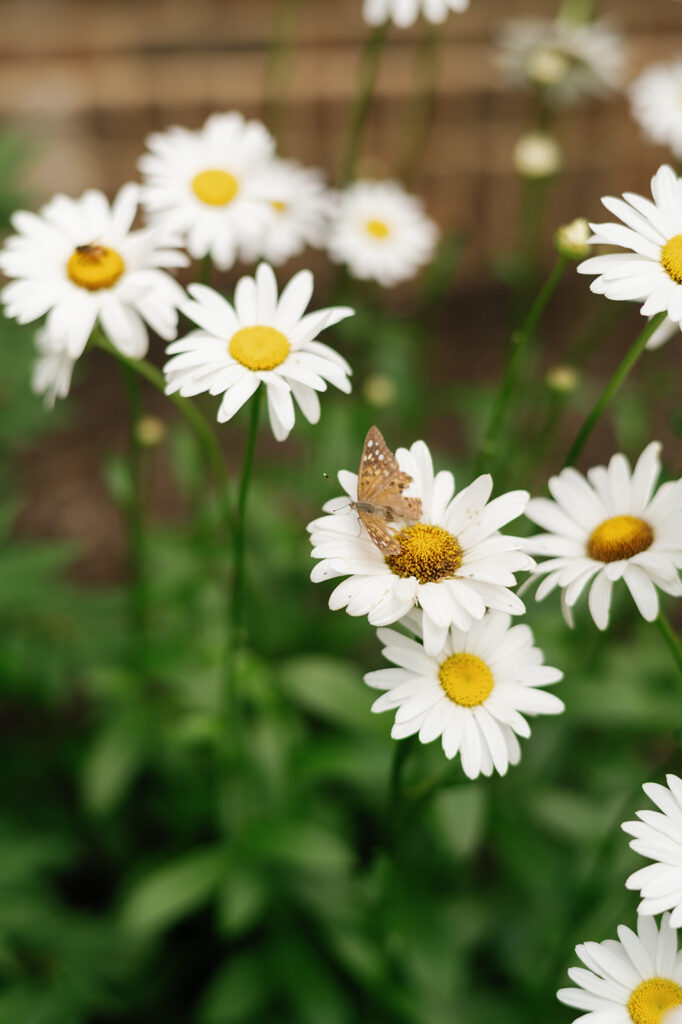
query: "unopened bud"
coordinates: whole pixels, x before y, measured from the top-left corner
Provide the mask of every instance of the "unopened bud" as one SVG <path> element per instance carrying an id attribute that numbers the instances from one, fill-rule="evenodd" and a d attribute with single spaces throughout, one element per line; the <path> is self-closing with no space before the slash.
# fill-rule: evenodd
<path id="1" fill-rule="evenodd" d="M 375 374 L 368 377 L 365 382 L 363 391 L 365 399 L 369 404 L 378 408 L 386 408 L 394 404 L 397 396 L 397 389 L 394 381 L 390 376 L 383 374 Z"/>
<path id="2" fill-rule="evenodd" d="M 166 426 L 163 420 L 158 417 L 151 415 L 145 415 L 139 418 L 135 425 L 135 435 L 139 444 L 144 447 L 156 447 L 164 440 L 166 433 Z"/>
<path id="3" fill-rule="evenodd" d="M 526 64 L 526 71 L 529 81 L 541 87 L 553 86 L 563 82 L 570 70 L 570 65 L 566 56 L 558 51 L 550 49 L 539 48 L 531 53 Z"/>
<path id="4" fill-rule="evenodd" d="M 547 385 L 550 389 L 560 393 L 566 394 L 575 391 L 579 385 L 580 381 L 580 377 L 578 372 L 575 368 L 568 365 L 556 365 L 548 370 L 546 376 L 546 381 Z"/>
<path id="5" fill-rule="evenodd" d="M 514 149 L 513 160 L 515 169 L 521 177 L 533 180 L 539 180 L 551 177 L 558 173 L 562 166 L 562 152 L 558 141 L 552 136 L 545 133 L 535 131 L 526 133 L 519 138 Z"/>
<path id="6" fill-rule="evenodd" d="M 571 260 L 579 261 L 589 257 L 591 250 L 590 240 L 591 230 L 586 218 L 578 218 L 568 224 L 564 225 L 558 229 L 555 235 L 555 245 L 560 254 Z"/>

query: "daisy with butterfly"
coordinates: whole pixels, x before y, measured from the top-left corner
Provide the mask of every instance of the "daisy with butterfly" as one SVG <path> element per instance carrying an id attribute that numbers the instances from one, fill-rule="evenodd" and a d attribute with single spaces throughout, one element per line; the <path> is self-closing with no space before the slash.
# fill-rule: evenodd
<path id="1" fill-rule="evenodd" d="M 325 515 L 309 523 L 313 557 L 319 560 L 310 577 L 315 582 L 344 577 L 332 593 L 328 603 L 333 611 L 344 607 L 350 616 L 366 616 L 373 626 L 387 626 L 400 620 L 417 606 L 423 610 L 423 641 L 427 654 L 436 655 L 444 646 L 450 627 L 465 631 L 492 609 L 515 616 L 526 611 L 522 601 L 511 589 L 516 583 L 515 573 L 533 568 L 533 560 L 522 550 L 522 539 L 500 533 L 500 529 L 524 513 L 530 495 L 525 491 L 509 492 L 490 501 L 493 479 L 486 473 L 455 495 L 455 479 L 449 471 L 434 472 L 431 454 L 424 441 L 417 441 L 409 449 L 401 448 L 393 455 L 376 426 L 371 428 L 365 441 L 358 475 L 342 469 L 337 476 L 346 497 L 333 498 L 322 507 Z"/>

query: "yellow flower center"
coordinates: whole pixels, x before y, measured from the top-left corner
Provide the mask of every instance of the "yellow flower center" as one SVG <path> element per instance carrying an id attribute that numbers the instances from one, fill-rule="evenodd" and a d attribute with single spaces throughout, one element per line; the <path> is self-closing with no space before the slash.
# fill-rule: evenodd
<path id="1" fill-rule="evenodd" d="M 629 558 L 648 549 L 654 541 L 654 533 L 648 523 L 640 518 L 629 515 L 621 515 L 607 519 L 594 530 L 589 539 L 587 546 L 587 553 L 591 558 L 606 563 Z"/>
<path id="2" fill-rule="evenodd" d="M 671 980 L 659 977 L 654 977 L 643 982 L 633 991 L 627 1006 L 633 1024 L 661 1024 L 664 1013 L 675 1007 L 682 1005 L 682 988 Z"/>
<path id="3" fill-rule="evenodd" d="M 273 327 L 259 325 L 241 328 L 231 339 L 229 345 L 230 355 L 244 366 L 254 371 L 265 370 L 271 370 L 283 363 L 289 353 L 290 345 L 285 335 Z"/>
<path id="4" fill-rule="evenodd" d="M 670 239 L 664 246 L 661 253 L 661 262 L 668 275 L 677 283 L 682 284 L 682 234 L 678 234 Z"/>
<path id="5" fill-rule="evenodd" d="M 287 208 L 287 204 L 284 202 L 275 200 L 270 203 L 275 210 L 275 211 L 281 214 L 285 212 Z"/>
<path id="6" fill-rule="evenodd" d="M 399 554 L 388 556 L 386 561 L 393 573 L 403 578 L 416 577 L 420 583 L 435 582 L 454 576 L 462 562 L 462 550 L 456 538 L 439 526 L 422 523 L 418 523 L 404 528 L 395 534 L 396 539 L 400 542 L 402 550 Z"/>
<path id="7" fill-rule="evenodd" d="M 67 265 L 67 274 L 71 281 L 77 285 L 90 291 L 95 291 L 105 288 L 110 288 L 118 281 L 125 269 L 124 261 L 117 251 L 98 244 L 89 244 L 76 247 L 69 259 Z"/>
<path id="8" fill-rule="evenodd" d="M 233 200 L 239 191 L 239 183 L 233 175 L 223 170 L 211 169 L 197 173 L 192 182 L 192 188 L 196 196 L 205 204 L 217 206 L 225 206 Z"/>
<path id="9" fill-rule="evenodd" d="M 447 658 L 442 664 L 439 671 L 439 679 L 443 690 L 450 700 L 463 707 L 475 707 L 484 703 L 490 695 L 494 687 L 493 675 L 488 665 L 477 656 L 470 654 L 458 653 Z"/>
<path id="10" fill-rule="evenodd" d="M 388 237 L 390 233 L 390 228 L 383 220 L 373 219 L 367 222 L 365 226 L 368 233 L 375 238 L 380 239 L 384 239 Z"/>

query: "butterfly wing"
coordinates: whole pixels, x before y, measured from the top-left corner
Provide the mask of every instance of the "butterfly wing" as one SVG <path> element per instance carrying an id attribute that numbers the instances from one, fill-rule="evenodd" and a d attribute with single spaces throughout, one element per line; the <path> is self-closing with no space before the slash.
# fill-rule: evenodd
<path id="1" fill-rule="evenodd" d="M 403 489 L 408 486 L 412 479 L 409 475 L 401 472 L 397 459 L 388 447 L 381 432 L 376 426 L 372 426 L 366 437 L 360 464 L 358 476 L 358 500 L 374 504 L 381 504 L 376 497 L 385 489 L 387 481 L 396 479 L 401 476 L 405 481 L 396 493 L 400 494 Z"/>
<path id="2" fill-rule="evenodd" d="M 399 555 L 402 549 L 400 543 L 389 528 L 386 520 L 382 517 L 359 509 L 358 514 L 361 522 L 375 546 L 386 556 L 392 556 Z"/>
<path id="3" fill-rule="evenodd" d="M 384 503 L 390 507 L 394 517 L 410 521 L 417 522 L 421 520 L 423 512 L 422 502 L 421 499 L 414 497 L 406 497 L 402 495 L 398 497 L 392 497 Z"/>

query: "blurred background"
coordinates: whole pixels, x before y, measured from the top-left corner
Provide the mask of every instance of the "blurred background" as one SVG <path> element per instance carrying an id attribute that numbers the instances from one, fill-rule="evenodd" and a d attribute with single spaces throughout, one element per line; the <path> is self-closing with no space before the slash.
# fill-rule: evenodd
<path id="1" fill-rule="evenodd" d="M 263 820 L 217 866 L 211 843 L 230 826 L 230 792 L 215 786 L 213 719 L 219 686 L 225 559 L 210 543 L 217 516 L 192 439 L 158 393 L 145 390 L 144 505 L 150 524 L 146 545 L 151 622 L 149 664 L 142 673 L 130 654 L 126 525 L 130 499 L 124 393 L 107 355 L 95 351 L 78 365 L 70 398 L 49 413 L 30 392 L 31 329 L 1 322 L 0 429 L 0 1024 L 188 1024 L 355 1024 L 528 1024 L 572 1018 L 554 999 L 578 939 L 611 937 L 620 921 L 633 922 L 636 900 L 621 884 L 637 864 L 617 826 L 642 804 L 641 782 L 681 769 L 682 702 L 669 653 L 621 593 L 606 642 L 584 613 L 570 635 L 553 600 L 530 607 L 530 622 L 550 664 L 564 668 L 566 715 L 538 725 L 510 777 L 469 783 L 459 774 L 404 827 L 393 868 L 382 844 L 393 745 L 386 716 L 371 716 L 362 674 L 380 666 L 378 643 L 366 623 L 327 610 L 328 587 L 309 584 L 310 556 L 304 528 L 330 493 L 321 473 L 355 467 L 368 424 L 378 422 L 393 448 L 423 436 L 464 485 L 502 368 L 511 328 L 557 257 L 551 241 L 556 227 L 579 216 L 601 220 L 601 195 L 648 190 L 650 176 L 671 154 L 644 141 L 621 92 L 557 114 L 552 128 L 562 147 L 563 171 L 531 192 L 514 169 L 514 144 L 541 116 L 534 96 L 504 81 L 494 43 L 509 17 L 555 16 L 557 0 L 473 0 L 467 15 L 452 15 L 439 31 L 392 29 L 383 55 L 359 170 L 368 177 L 401 174 L 445 234 L 437 263 L 415 284 L 388 292 L 360 284 L 351 297 L 359 316 L 328 336 L 354 366 L 355 396 L 328 395 L 318 428 L 300 422 L 284 446 L 261 432 L 249 527 L 249 617 L 254 644 L 240 668 Z M 367 30 L 355 0 L 4 0 L 0 4 L 0 215 L 6 229 L 10 212 L 97 185 L 110 195 L 135 173 L 146 135 L 174 123 L 197 128 L 212 111 L 237 109 L 275 130 L 281 155 L 323 168 L 338 183 L 345 128 Z M 638 310 L 594 296 L 570 266 L 545 317 L 513 402 L 506 457 L 498 468 L 495 489 L 526 487 L 541 494 L 583 418 L 642 325 Z M 585 468 L 621 449 L 634 458 L 653 436 L 663 441 L 667 476 L 682 470 L 679 337 L 643 360 L 585 450 Z M 629 81 L 646 65 L 682 56 L 682 4 L 669 0 L 600 0 L 596 7 L 626 38 Z M 317 275 L 315 306 L 325 305 L 338 283 L 324 255 L 309 252 L 281 273 L 309 264 Z M 222 434 L 227 469 L 239 470 L 246 419 L 242 413 Z M 444 768 L 439 749 L 423 748 L 407 773 L 413 786 Z M 406 159 L 405 125 L 420 139 L 419 159 Z M 244 266 L 213 282 L 229 292 Z M 543 214 L 528 234 L 529 198 Z M 160 366 L 164 345 L 156 339 L 150 357 Z"/>

